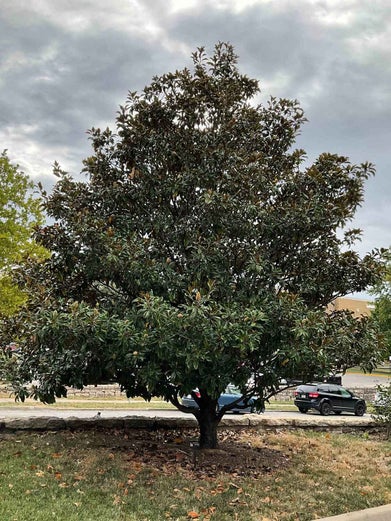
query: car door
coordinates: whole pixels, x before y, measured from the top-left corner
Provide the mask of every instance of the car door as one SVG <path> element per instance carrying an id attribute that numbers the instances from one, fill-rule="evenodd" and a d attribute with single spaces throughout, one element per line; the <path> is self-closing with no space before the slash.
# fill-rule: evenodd
<path id="1" fill-rule="evenodd" d="M 355 401 L 352 396 L 351 392 L 343 388 L 340 389 L 341 397 L 341 402 L 342 410 L 345 411 L 350 412 L 354 411 Z"/>
<path id="2" fill-rule="evenodd" d="M 335 385 L 329 383 L 328 387 L 328 391 L 330 400 L 332 404 L 332 407 L 334 411 L 339 411 L 343 410 L 343 406 L 342 399 L 339 387 Z"/>

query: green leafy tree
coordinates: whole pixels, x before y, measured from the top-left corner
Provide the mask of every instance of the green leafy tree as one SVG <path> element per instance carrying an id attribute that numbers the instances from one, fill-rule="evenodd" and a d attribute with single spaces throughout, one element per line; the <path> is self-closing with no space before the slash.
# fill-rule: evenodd
<path id="1" fill-rule="evenodd" d="M 48 402 L 66 394 L 66 387 L 116 380 L 129 397 L 161 396 L 181 410 L 194 413 L 200 427 L 200 447 L 216 447 L 218 422 L 232 405 L 218 410 L 217 399 L 229 382 L 238 385 L 245 400 L 257 395 L 259 406 L 280 389 L 280 379 L 300 376 L 305 380 L 319 374 L 359 364 L 369 371 L 375 366 L 380 350 L 375 329 L 368 318 L 357 320 L 349 312 L 326 312 L 327 306 L 335 297 L 362 290 L 377 280 L 382 268 L 378 251 L 362 258 L 350 248 L 361 232 L 345 229 L 363 199 L 364 182 L 374 171 L 372 164 L 352 165 L 346 157 L 325 153 L 307 167 L 305 151 L 294 149 L 295 139 L 305 118 L 297 101 L 272 98 L 266 106 L 253 104 L 259 92 L 258 82 L 239 73 L 234 48 L 221 42 L 210 57 L 201 48 L 193 55 L 194 67 L 157 77 L 141 93 L 131 92 L 117 117 L 117 131 L 93 129 L 89 132 L 94 154 L 83 162 L 87 181 L 75 181 L 57 165 L 55 171 L 60 178 L 51 195 L 44 194 L 46 212 L 56 223 L 40 229 L 36 239 L 52 251 L 51 259 L 20 274 L 31 297 L 28 307 L 4 326 L 4 334 L 18 337 L 22 348 L 18 375 L 14 379 L 15 390 L 22 399 L 29 394 Z M 181 396 L 192 392 L 199 408 L 190 410 L 182 405 Z M 37 387 L 25 387 L 33 378 L 39 380 Z"/>
<path id="2" fill-rule="evenodd" d="M 388 357 L 391 357 L 391 258 L 391 250 L 390 248 L 385 257 L 388 259 L 386 272 L 384 277 L 375 287 L 372 292 L 372 293 L 376 295 L 375 306 L 373 316 L 377 322 L 381 333 L 384 337 L 384 341 L 386 345 Z"/>
<path id="3" fill-rule="evenodd" d="M 42 258 L 45 254 L 45 249 L 34 241 L 32 237 L 34 227 L 43 223 L 39 200 L 30 193 L 34 185 L 23 172 L 19 171 L 18 166 L 13 165 L 9 160 L 6 151 L 3 151 L 0 157 L 0 286 L 0 314 L 13 314 L 25 300 L 25 296 L 12 281 L 11 272 L 14 267 L 29 258 Z"/>

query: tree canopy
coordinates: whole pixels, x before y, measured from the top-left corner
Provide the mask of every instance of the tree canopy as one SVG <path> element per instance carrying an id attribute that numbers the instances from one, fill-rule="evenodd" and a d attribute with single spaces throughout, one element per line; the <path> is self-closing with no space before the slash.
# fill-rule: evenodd
<path id="1" fill-rule="evenodd" d="M 373 315 L 379 326 L 380 332 L 384 336 L 388 357 L 391 357 L 391 247 L 385 256 L 388 260 L 384 277 L 373 289 L 372 292 L 376 296 L 375 303 L 375 307 Z"/>
<path id="2" fill-rule="evenodd" d="M 367 318 L 358 320 L 346 311 L 328 312 L 327 305 L 336 297 L 366 288 L 377 280 L 382 268 L 379 251 L 361 257 L 351 247 L 360 236 L 360 230 L 346 228 L 363 200 L 365 180 L 375 172 L 372 163 L 352 165 L 348 158 L 324 152 L 309 166 L 305 152 L 293 146 L 305 118 L 298 101 L 271 97 L 266 105 L 256 104 L 259 82 L 239 73 L 233 47 L 220 42 L 210 57 L 202 48 L 193 54 L 193 67 L 156 77 L 141 93 L 131 92 L 118 114 L 116 131 L 91 128 L 92 155 L 84 161 L 85 181 L 77 181 L 56 165 L 56 173 L 60 178 L 51 194 L 43 194 L 45 210 L 55 224 L 41 228 L 35 238 L 53 254 L 43 265 L 32 266 L 19 277 L 32 298 L 19 317 L 7 323 L 8 335 L 17 336 L 22 345 L 21 369 L 13 382 L 21 399 L 29 393 L 47 402 L 66 394 L 66 387 L 116 380 L 129 397 L 161 396 L 183 410 L 180 397 L 192 392 L 199 408 L 191 410 L 199 422 L 201 447 L 217 445 L 216 426 L 229 407 L 217 411 L 217 398 L 230 382 L 240 387 L 245 399 L 257 395 L 259 404 L 279 390 L 281 379 L 294 377 L 307 378 L 359 364 L 370 371 L 379 356 L 377 333 Z M 35 378 L 40 383 L 29 391 L 24 385 Z"/>
<path id="3" fill-rule="evenodd" d="M 34 185 L 25 174 L 19 170 L 18 166 L 11 163 L 4 149 L 0 157 L 0 290 L 0 314 L 12 314 L 25 301 L 25 296 L 13 282 L 10 274 L 15 266 L 29 258 L 41 258 L 44 254 L 44 248 L 33 240 L 32 236 L 34 227 L 43 223 L 39 199 L 33 197 L 31 191 Z"/>

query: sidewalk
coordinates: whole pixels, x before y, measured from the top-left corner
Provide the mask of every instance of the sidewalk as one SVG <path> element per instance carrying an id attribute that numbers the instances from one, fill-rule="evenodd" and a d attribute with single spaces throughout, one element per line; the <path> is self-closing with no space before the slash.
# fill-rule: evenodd
<path id="1" fill-rule="evenodd" d="M 316 520 L 317 521 L 391 521 L 391 504 L 383 506 L 367 509 L 360 511 L 353 512 L 340 515 Z"/>

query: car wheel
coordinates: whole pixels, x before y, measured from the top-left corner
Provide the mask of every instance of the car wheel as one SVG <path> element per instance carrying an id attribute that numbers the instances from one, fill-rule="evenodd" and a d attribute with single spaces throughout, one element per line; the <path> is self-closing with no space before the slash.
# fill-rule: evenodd
<path id="1" fill-rule="evenodd" d="M 308 412 L 308 409 L 304 407 L 299 407 L 299 411 L 304 414 Z"/>
<path id="2" fill-rule="evenodd" d="M 355 408 L 355 410 L 354 412 L 356 416 L 363 416 L 365 412 L 365 407 L 363 403 L 358 403 Z"/>
<path id="3" fill-rule="evenodd" d="M 334 411 L 336 415 L 340 415 L 342 411 Z"/>
<path id="4" fill-rule="evenodd" d="M 329 415 L 331 412 L 332 408 L 329 402 L 323 402 L 320 408 L 320 413 L 323 415 Z"/>

